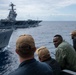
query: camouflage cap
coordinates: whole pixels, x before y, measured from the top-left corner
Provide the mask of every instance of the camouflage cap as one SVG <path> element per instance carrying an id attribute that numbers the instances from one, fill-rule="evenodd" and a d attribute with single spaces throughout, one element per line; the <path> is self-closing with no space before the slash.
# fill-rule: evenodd
<path id="1" fill-rule="evenodd" d="M 76 36 L 76 30 L 75 30 L 71 32 L 71 36 Z"/>
<path id="2" fill-rule="evenodd" d="M 31 35 L 26 34 L 19 36 L 19 38 L 17 40 L 16 45 L 16 49 L 18 49 L 24 46 L 31 46 L 29 47 L 34 48 L 35 47 L 35 43 L 33 37 Z"/>
<path id="3" fill-rule="evenodd" d="M 50 53 L 48 49 L 44 46 L 41 47 L 36 50 L 36 54 L 38 54 L 38 56 L 42 58 L 46 58 L 50 57 Z"/>

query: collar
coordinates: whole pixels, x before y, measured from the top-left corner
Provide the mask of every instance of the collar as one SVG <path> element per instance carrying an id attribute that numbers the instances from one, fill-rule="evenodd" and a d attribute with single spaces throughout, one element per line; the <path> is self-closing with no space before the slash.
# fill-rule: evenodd
<path id="1" fill-rule="evenodd" d="M 33 58 L 33 59 L 23 61 L 19 66 L 20 67 L 21 67 L 28 64 L 32 63 L 36 61 L 37 60 Z"/>
<path id="2" fill-rule="evenodd" d="M 53 59 L 50 57 L 45 60 L 43 62 Z"/>

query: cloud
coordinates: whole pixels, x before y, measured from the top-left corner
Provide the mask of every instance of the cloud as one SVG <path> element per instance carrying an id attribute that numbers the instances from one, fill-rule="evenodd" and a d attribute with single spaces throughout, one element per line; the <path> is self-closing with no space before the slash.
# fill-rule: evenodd
<path id="1" fill-rule="evenodd" d="M 76 14 L 50 14 L 53 16 L 69 16 L 76 17 Z"/>
<path id="2" fill-rule="evenodd" d="M 65 9 L 67 8 L 65 7 L 68 7 L 74 4 L 76 4 L 76 0 L 10 0 L 4 1 L 6 0 L 0 0 L 0 13 L 1 11 L 0 16 L 2 12 L 5 16 L 8 15 L 4 12 L 6 11 L 6 13 L 8 8 L 9 10 L 9 6 L 8 6 L 10 3 L 11 2 L 15 4 L 17 6 L 14 8 L 18 9 L 15 11 L 18 13 L 18 17 L 16 18 L 23 19 L 21 18 L 25 19 L 24 18 L 26 19 L 32 17 L 30 18 L 34 18 L 39 17 L 43 19 L 44 17 L 55 16 L 64 16 L 62 15 L 66 16 L 70 16 L 70 17 L 74 15 L 72 14 L 67 13 L 64 11 L 62 14 L 60 9 L 66 8 Z M 2 16 L 4 17 L 3 14 Z"/>

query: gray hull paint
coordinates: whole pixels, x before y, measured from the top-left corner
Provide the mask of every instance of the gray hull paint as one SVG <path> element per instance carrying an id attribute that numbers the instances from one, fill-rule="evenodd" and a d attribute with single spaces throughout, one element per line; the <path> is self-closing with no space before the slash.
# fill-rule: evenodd
<path id="1" fill-rule="evenodd" d="M 8 45 L 11 35 L 13 31 L 14 30 L 8 29 L 0 29 L 0 48 L 3 48 Z"/>

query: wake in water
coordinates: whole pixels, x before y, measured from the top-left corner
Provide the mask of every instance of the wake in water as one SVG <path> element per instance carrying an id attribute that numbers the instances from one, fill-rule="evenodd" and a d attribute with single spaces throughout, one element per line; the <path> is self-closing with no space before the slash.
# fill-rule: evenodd
<path id="1" fill-rule="evenodd" d="M 0 75 L 5 75 L 9 74 L 8 73 L 7 71 L 11 69 L 9 67 L 11 64 L 11 59 L 9 58 L 11 53 L 8 49 L 8 47 L 4 47 L 6 48 L 0 49 Z M 6 73 L 7 73 L 7 74 L 6 74 Z"/>

